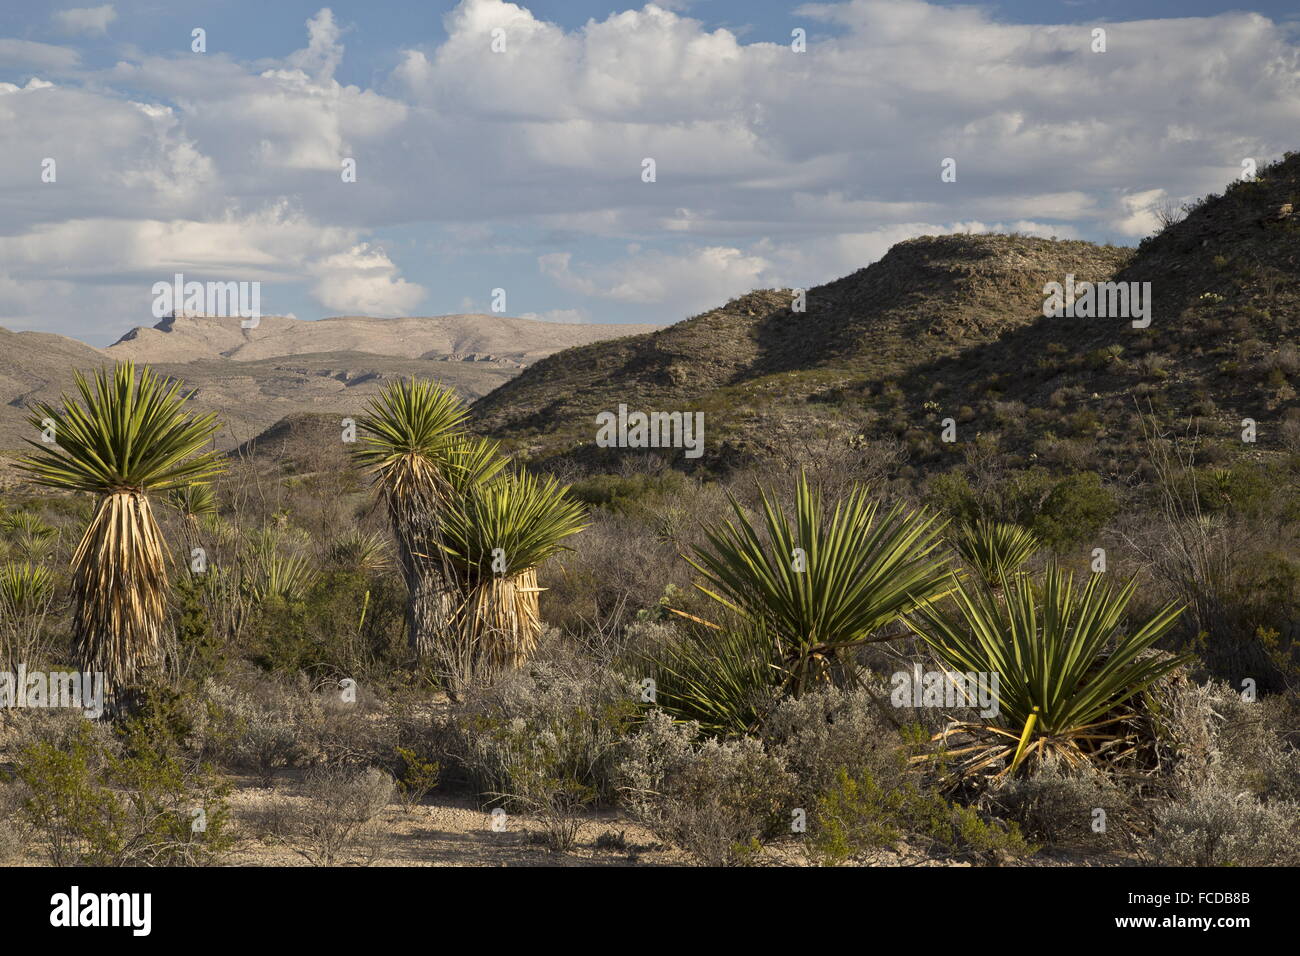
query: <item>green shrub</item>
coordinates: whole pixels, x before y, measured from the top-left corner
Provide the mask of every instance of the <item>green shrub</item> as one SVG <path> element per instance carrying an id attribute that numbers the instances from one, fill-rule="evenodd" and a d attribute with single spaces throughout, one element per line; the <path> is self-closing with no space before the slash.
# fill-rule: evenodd
<path id="1" fill-rule="evenodd" d="M 421 802 L 437 785 L 441 766 L 435 761 L 428 759 L 410 748 L 398 747 L 395 752 L 402 764 L 401 773 L 397 780 L 397 787 L 404 807 L 409 811 Z"/>
<path id="2" fill-rule="evenodd" d="M 46 742 L 30 743 L 18 752 L 15 775 L 28 791 L 23 808 L 54 866 L 199 865 L 217 862 L 232 843 L 226 832 L 229 811 L 224 799 L 229 788 L 215 785 L 205 769 L 190 773 L 178 758 L 155 745 L 156 727 L 130 726 L 121 755 L 108 752 L 85 725 L 78 730 L 65 748 Z"/>
<path id="3" fill-rule="evenodd" d="M 810 824 L 807 848 L 812 859 L 822 865 L 837 865 L 873 852 L 892 847 L 903 840 L 929 851 L 987 863 L 999 863 L 1031 855 L 1038 849 L 1026 843 L 1016 823 L 1004 824 L 983 819 L 974 809 L 949 802 L 937 793 L 923 791 L 911 778 L 900 783 L 882 784 L 869 769 L 852 774 L 842 768 L 832 786 L 821 796 Z"/>
<path id="4" fill-rule="evenodd" d="M 1094 472 L 1084 472 L 1066 477 L 1055 485 L 1032 522 L 1031 528 L 1041 541 L 1056 551 L 1063 551 L 1077 544 L 1092 542 L 1098 533 L 1118 512 L 1118 504 L 1113 495 L 1102 483 L 1101 476 Z"/>

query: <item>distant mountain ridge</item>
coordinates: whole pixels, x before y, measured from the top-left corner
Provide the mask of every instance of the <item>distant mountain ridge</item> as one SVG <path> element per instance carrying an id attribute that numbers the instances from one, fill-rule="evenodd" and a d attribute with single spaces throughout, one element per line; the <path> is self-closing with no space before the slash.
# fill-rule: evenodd
<path id="1" fill-rule="evenodd" d="M 13 448 L 31 399 L 54 400 L 73 370 L 124 357 L 148 362 L 196 390 L 196 406 L 221 413 L 223 449 L 240 446 L 284 420 L 274 446 L 312 445 L 333 416 L 356 412 L 387 380 L 408 375 L 438 378 L 472 401 L 471 424 L 534 460 L 605 457 L 616 468 L 622 451 L 595 446 L 597 414 L 616 410 L 706 412 L 705 456 L 689 467 L 722 468 L 788 451 L 810 435 L 828 434 L 903 442 L 911 471 L 943 470 L 979 435 L 990 435 L 1026 464 L 1086 468 L 1120 479 L 1132 467 L 1138 410 L 1153 409 L 1173 425 L 1199 433 L 1220 462 L 1300 448 L 1300 214 L 1300 154 L 1292 154 L 1251 182 L 1237 181 L 1134 249 L 1075 241 L 992 234 L 929 236 L 898 243 L 879 262 L 806 291 L 801 312 L 793 290 L 757 290 L 671 326 L 566 325 L 484 315 L 397 319 L 341 317 L 313 322 L 265 316 L 256 330 L 241 329 L 238 320 L 182 316 L 132 331 L 103 351 L 52 334 L 0 332 L 0 445 Z M 1125 318 L 1046 317 L 1044 289 L 1069 277 L 1076 282 L 1150 282 L 1154 321 L 1137 329 Z M 954 420 L 962 438 L 945 444 L 939 435 Z M 1242 442 L 1246 422 L 1258 424 L 1258 441 Z"/>
<path id="2" fill-rule="evenodd" d="M 55 402 L 73 386 L 73 372 L 124 360 L 146 363 L 194 391 L 197 410 L 218 412 L 223 427 L 216 440 L 222 449 L 236 448 L 283 420 L 315 415 L 341 416 L 357 412 L 386 382 L 405 377 L 430 377 L 454 388 L 467 400 L 473 400 L 508 380 L 527 364 L 562 348 L 654 328 L 643 325 L 553 323 L 495 315 L 465 315 L 387 319 L 352 316 L 312 321 L 264 315 L 254 329 L 241 328 L 241 319 L 183 314 L 165 318 L 154 326 L 134 328 L 103 350 L 60 335 L 0 330 L 0 450 L 19 450 L 31 432 L 27 410 L 33 401 Z"/>
<path id="3" fill-rule="evenodd" d="M 464 314 L 427 317 L 382 318 L 342 316 L 310 321 L 281 316 L 262 316 L 256 328 L 243 328 L 239 317 L 214 317 L 185 314 L 165 318 L 152 327 L 135 327 L 106 350 L 109 356 L 153 363 L 180 363 L 219 358 L 248 361 L 307 354 L 349 352 L 410 358 L 496 361 L 522 367 L 556 351 L 594 341 L 648 331 L 655 326 L 635 325 L 558 323 L 488 314 Z"/>

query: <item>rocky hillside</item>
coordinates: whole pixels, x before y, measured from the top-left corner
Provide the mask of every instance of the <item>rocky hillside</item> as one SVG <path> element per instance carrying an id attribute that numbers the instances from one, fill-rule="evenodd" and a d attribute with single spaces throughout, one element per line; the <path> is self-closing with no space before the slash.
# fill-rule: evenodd
<path id="1" fill-rule="evenodd" d="M 1065 460 L 1092 445 L 1101 471 L 1121 474 L 1138 427 L 1135 414 L 1149 410 L 1200 436 L 1210 459 L 1243 454 L 1254 457 L 1284 450 L 1300 451 L 1300 351 L 1300 217 L 1293 211 L 1300 200 L 1300 153 L 1262 171 L 1256 182 L 1234 182 L 1224 194 L 1203 198 L 1183 219 L 1143 242 L 1132 259 L 1112 278 L 1123 283 L 1148 283 L 1153 301 L 1149 328 L 1136 328 L 1125 318 L 1040 318 L 981 346 L 928 363 L 901 385 L 904 413 L 892 422 L 910 431 L 921 419 L 954 415 L 977 431 L 995 432 L 1026 452 Z M 878 406 L 897 404 L 865 378 L 845 390 L 844 400 Z M 1256 442 L 1241 441 L 1244 419 L 1256 422 Z"/>
<path id="2" fill-rule="evenodd" d="M 696 465 L 719 470 L 777 451 L 793 437 L 832 430 L 903 440 L 912 465 L 927 470 L 946 467 L 970 439 L 987 434 L 1024 460 L 1122 474 L 1140 436 L 1137 409 L 1153 411 L 1180 428 L 1200 432 L 1210 459 L 1300 449 L 1300 353 L 1300 216 L 1292 211 L 1300 195 L 1300 155 L 1291 155 L 1250 182 L 1236 182 L 1221 196 L 1206 197 L 1182 220 L 1133 249 L 1003 235 L 925 237 L 898 244 L 874 265 L 807 292 L 807 312 L 792 311 L 792 290 L 753 292 L 712 311 L 650 334 L 573 349 L 550 356 L 474 404 L 474 414 L 482 429 L 536 456 L 597 457 L 595 415 L 624 403 L 632 410 L 706 412 L 707 453 Z M 1076 282 L 1150 283 L 1151 323 L 1135 329 L 1130 317 L 1043 317 L 1046 284 Z M 957 442 L 942 443 L 943 422 L 951 417 L 958 426 Z M 1242 420 L 1257 422 L 1256 442 L 1241 442 Z"/>
<path id="3" fill-rule="evenodd" d="M 1103 279 L 1127 263 L 1132 250 L 1077 242 L 994 235 L 916 238 L 896 245 L 877 263 L 806 293 L 806 312 L 795 311 L 793 290 L 756 291 L 689 320 L 648 334 L 564 351 L 540 362 L 475 405 L 474 414 L 486 432 L 523 442 L 536 452 L 592 441 L 594 415 L 622 404 L 646 410 L 702 409 L 713 412 L 714 425 L 730 431 L 762 431 L 757 409 L 789 398 L 801 402 L 851 381 L 897 379 L 940 356 L 955 355 L 1032 322 L 1041 309 L 1043 284 L 1072 270 L 1080 279 Z"/>

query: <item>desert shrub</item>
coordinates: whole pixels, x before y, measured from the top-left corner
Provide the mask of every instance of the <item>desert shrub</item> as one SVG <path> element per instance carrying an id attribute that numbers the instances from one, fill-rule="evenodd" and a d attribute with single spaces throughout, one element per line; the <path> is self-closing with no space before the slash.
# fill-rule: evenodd
<path id="1" fill-rule="evenodd" d="M 396 581 L 385 577 L 367 575 L 357 571 L 328 570 L 303 583 L 301 593 L 271 594 L 256 606 L 249 629 L 250 657 L 266 670 L 292 677 L 300 672 L 334 676 L 370 674 L 390 668 L 404 656 L 404 598 Z"/>
<path id="2" fill-rule="evenodd" d="M 544 810 L 553 804 L 557 813 L 576 801 L 581 804 L 613 798 L 612 773 L 616 749 L 637 714 L 640 690 L 616 672 L 582 658 L 571 649 L 553 642 L 525 666 L 506 674 L 492 684 L 471 687 L 461 704 L 434 726 L 441 751 L 477 793 L 493 801 Z"/>
<path id="3" fill-rule="evenodd" d="M 904 840 L 927 851 L 988 863 L 1000 863 L 1030 855 L 1037 850 L 1025 841 L 1016 823 L 1005 824 L 984 819 L 975 809 L 947 801 L 941 794 L 923 790 L 913 778 L 884 784 L 867 768 L 855 774 L 840 770 L 833 785 L 821 796 L 811 818 L 806 846 L 812 860 L 822 865 L 837 865 L 895 845 Z"/>
<path id="4" fill-rule="evenodd" d="M 779 754 L 797 782 L 796 798 L 800 806 L 811 807 L 817 796 L 833 786 L 841 768 L 853 773 L 868 769 L 887 786 L 896 784 L 902 776 L 900 757 L 906 746 L 902 736 L 882 715 L 869 689 L 845 690 L 830 686 L 796 699 L 788 698 L 775 707 L 762 729 L 762 737 L 772 751 Z"/>
<path id="5" fill-rule="evenodd" d="M 549 589 L 540 596 L 542 618 L 568 633 L 579 633 L 596 621 L 620 628 L 640 610 L 654 606 L 670 583 L 684 589 L 690 584 L 674 543 L 659 536 L 654 527 L 631 515 L 595 512 L 586 531 L 573 542 L 574 550 L 555 559 L 553 566 L 542 570 L 541 584 Z"/>
<path id="6" fill-rule="evenodd" d="M 132 864 L 158 866 L 217 864 L 233 842 L 228 832 L 229 810 L 226 800 L 231 788 L 228 784 L 218 782 L 210 764 L 194 764 L 169 745 L 156 720 L 135 718 L 122 727 L 123 755 L 109 757 L 106 779 L 124 796 L 127 807 L 128 832 L 127 857 Z"/>
<path id="7" fill-rule="evenodd" d="M 271 787 L 279 771 L 303 762 L 313 754 L 311 744 L 324 717 L 317 699 L 294 685 L 266 682 L 244 690 L 209 679 L 206 684 L 203 708 L 195 714 L 194 742 L 199 749 L 231 767 L 253 773 L 263 787 Z"/>
<path id="8" fill-rule="evenodd" d="M 179 677 L 190 686 L 200 686 L 207 678 L 219 678 L 228 664 L 228 646 L 216 633 L 203 598 L 204 580 L 186 570 L 175 579 L 174 587 L 175 666 Z"/>
<path id="9" fill-rule="evenodd" d="M 1260 698 L 1250 702 L 1224 682 L 1198 684 L 1186 679 L 1173 685 L 1165 694 L 1164 717 L 1160 725 L 1162 742 L 1168 747 L 1179 781 L 1212 780 L 1224 789 L 1271 800 L 1300 801 L 1300 751 L 1283 736 L 1289 722 L 1284 713 L 1287 702 L 1283 697 Z"/>
<path id="10" fill-rule="evenodd" d="M 386 706 L 366 684 L 325 681 L 317 691 L 309 692 L 321 715 L 320 722 L 310 740 L 311 762 L 362 768 L 375 765 L 396 773 L 395 748 L 400 739 L 402 728 L 389 714 Z"/>
<path id="11" fill-rule="evenodd" d="M 681 497 L 692 489 L 693 482 L 680 472 L 670 469 L 655 473 L 642 472 L 626 476 L 607 474 L 594 476 L 572 483 L 569 494 L 575 499 L 590 505 L 603 507 L 613 512 L 630 514 L 652 520 L 660 504 L 665 500 Z"/>
<path id="12" fill-rule="evenodd" d="M 441 765 L 413 749 L 399 746 L 395 752 L 401 763 L 400 774 L 397 779 L 397 791 L 404 807 L 408 812 L 423 801 L 437 785 Z"/>
<path id="13" fill-rule="evenodd" d="M 18 752 L 15 774 L 27 792 L 21 809 L 37 833 L 53 865 L 198 865 L 217 862 L 232 842 L 225 831 L 229 813 L 224 799 L 229 788 L 216 786 L 206 768 L 188 769 L 177 757 L 155 746 L 151 731 L 139 726 L 129 727 L 121 753 L 110 750 L 85 727 L 62 748 L 47 742 L 31 743 Z"/>
<path id="14" fill-rule="evenodd" d="M 261 826 L 266 834 L 291 848 L 314 866 L 330 866 L 343 863 L 367 865 L 378 857 L 381 847 L 381 834 L 377 818 L 394 797 L 395 786 L 391 776 L 376 768 L 362 769 L 324 765 L 312 769 L 305 782 L 303 801 L 281 796 L 263 815 Z"/>
<path id="15" fill-rule="evenodd" d="M 548 715 L 543 721 L 481 716 L 471 721 L 468 730 L 475 744 L 466 764 L 485 776 L 492 775 L 504 779 L 503 789 L 481 791 L 490 802 L 537 815 L 542 822 L 549 846 L 558 852 L 570 849 L 581 831 L 583 812 L 597 801 L 597 789 L 583 779 L 584 772 L 593 769 L 583 765 L 591 755 L 603 760 L 612 750 L 616 735 L 606 736 L 605 714 L 591 714 L 580 708 Z M 599 755 L 592 748 L 593 737 L 605 739 L 609 746 Z"/>
<path id="16" fill-rule="evenodd" d="M 49 744 L 57 749 L 67 749 L 79 735 L 88 734 L 93 738 L 97 749 L 113 747 L 116 737 L 109 722 L 87 721 L 81 711 L 70 708 L 0 708 L 0 749 L 11 753 L 25 745 L 39 743 Z"/>
<path id="17" fill-rule="evenodd" d="M 104 753 L 88 734 L 76 734 L 64 749 L 43 741 L 27 745 L 18 751 L 15 774 L 28 793 L 23 804 L 24 813 L 41 838 L 51 865 L 58 867 L 78 865 L 118 865 L 125 855 L 127 821 L 123 804 L 109 789 L 96 783 L 95 776 L 103 769 Z"/>
<path id="18" fill-rule="evenodd" d="M 20 780 L 0 778 L 0 864 L 18 863 L 24 858 L 30 846 L 33 829 L 30 819 L 22 810 L 30 797 L 30 792 Z"/>
<path id="19" fill-rule="evenodd" d="M 1117 514 L 1118 504 L 1113 496 L 1103 485 L 1100 476 L 1094 472 L 1082 472 L 1065 478 L 1055 485 L 1032 522 L 1031 528 L 1044 544 L 1058 551 L 1065 550 L 1078 543 L 1090 541 Z"/>
<path id="20" fill-rule="evenodd" d="M 656 709 L 648 714 L 641 731 L 629 739 L 619 770 L 621 801 L 629 813 L 663 840 L 683 848 L 701 864 L 713 866 L 735 865 L 752 861 L 756 849 L 767 839 L 790 830 L 797 783 L 778 755 L 767 751 L 760 740 L 747 736 L 730 740 L 700 739 L 698 724 L 675 724 L 668 715 Z"/>
<path id="21" fill-rule="evenodd" d="M 1159 804 L 1153 809 L 1154 825 L 1144 852 L 1147 857 L 1162 865 L 1207 866 L 1300 865 L 1300 832 L 1296 829 L 1300 815 L 1300 805 L 1289 802 L 1266 802 L 1246 792 L 1237 792 L 1211 777 L 1188 783 L 1173 800 Z"/>
<path id="22" fill-rule="evenodd" d="M 1027 838 L 1052 845 L 1071 844 L 1103 849 L 1113 846 L 1124 832 L 1124 816 L 1121 811 L 1127 803 L 1125 793 L 1103 773 L 1088 765 L 1073 769 L 1065 767 L 1058 760 L 1046 760 L 1027 774 L 1003 777 L 982 796 L 982 804 L 999 817 L 1018 823 Z M 1105 817 L 1098 816 L 1096 810 L 1104 811 Z"/>
<path id="23" fill-rule="evenodd" d="M 954 470 L 937 475 L 930 480 L 927 486 L 925 500 L 926 504 L 957 523 L 968 523 L 976 521 L 982 514 L 976 493 L 965 476 L 960 471 Z"/>

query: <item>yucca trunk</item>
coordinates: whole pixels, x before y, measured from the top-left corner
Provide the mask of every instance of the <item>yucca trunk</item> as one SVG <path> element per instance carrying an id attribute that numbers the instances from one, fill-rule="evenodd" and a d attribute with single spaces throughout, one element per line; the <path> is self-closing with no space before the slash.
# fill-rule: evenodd
<path id="1" fill-rule="evenodd" d="M 424 661 L 438 656 L 443 637 L 449 633 L 455 602 L 444 575 L 420 559 L 410 561 L 403 559 L 403 575 L 408 591 L 408 646 L 419 660 Z"/>
<path id="2" fill-rule="evenodd" d="M 390 498 L 389 511 L 398 547 L 400 565 L 408 593 L 407 613 L 408 647 L 419 661 L 428 661 L 442 656 L 441 645 L 451 629 L 451 622 L 456 604 L 449 582 L 451 578 L 444 561 L 433 555 L 440 553 L 432 527 L 436 512 L 423 500 L 423 496 L 412 494 L 406 502 Z M 438 661 L 444 671 L 451 665 L 449 661 Z"/>
<path id="3" fill-rule="evenodd" d="M 194 550 L 201 547 L 201 531 L 198 517 L 193 514 L 184 514 L 181 524 L 181 531 L 185 549 L 186 564 L 192 559 Z"/>
<path id="4" fill-rule="evenodd" d="M 78 656 L 84 671 L 103 673 L 106 694 L 111 695 L 135 682 L 144 670 L 160 663 L 167 588 L 166 555 L 159 529 L 146 496 L 133 490 L 103 495 L 72 559 L 73 624 Z"/>
<path id="5" fill-rule="evenodd" d="M 542 628 L 539 607 L 539 594 L 544 589 L 537 587 L 537 570 L 529 568 L 515 575 L 496 575 L 485 578 L 469 586 L 457 620 L 459 638 L 466 647 L 473 649 L 476 676 L 489 677 L 522 665 L 536 647 Z"/>

